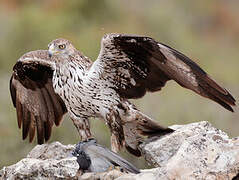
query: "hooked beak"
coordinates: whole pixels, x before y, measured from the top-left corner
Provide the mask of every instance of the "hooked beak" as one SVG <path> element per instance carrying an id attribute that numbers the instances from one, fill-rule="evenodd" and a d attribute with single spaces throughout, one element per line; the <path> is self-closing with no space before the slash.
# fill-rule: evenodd
<path id="1" fill-rule="evenodd" d="M 50 58 L 55 54 L 58 52 L 56 51 L 53 44 L 51 44 L 48 49 L 48 55 Z"/>
<path id="2" fill-rule="evenodd" d="M 48 56 L 51 58 L 53 54 L 51 54 L 53 53 L 48 50 Z"/>

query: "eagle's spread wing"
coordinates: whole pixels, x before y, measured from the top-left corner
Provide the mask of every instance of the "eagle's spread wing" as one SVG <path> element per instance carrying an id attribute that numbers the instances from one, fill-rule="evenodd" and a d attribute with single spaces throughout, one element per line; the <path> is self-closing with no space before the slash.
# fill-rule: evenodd
<path id="1" fill-rule="evenodd" d="M 37 139 L 39 144 L 41 144 L 48 140 L 50 137 L 53 124 L 59 125 L 62 118 L 63 114 L 67 112 L 65 105 L 62 100 L 54 91 L 52 83 L 53 68 L 52 61 L 48 56 L 47 51 L 43 50 L 38 50 L 27 53 L 20 58 L 15 65 L 13 69 L 13 73 L 10 82 L 10 89 L 12 100 L 17 112 L 17 119 L 19 128 L 23 127 L 22 128 L 22 138 L 25 139 L 29 134 L 29 141 L 32 142 L 35 134 L 35 128 L 37 132 Z"/>
<path id="2" fill-rule="evenodd" d="M 100 55 L 93 65 L 93 69 L 97 69 L 102 75 L 100 76 L 110 83 L 111 87 L 117 90 L 121 97 L 128 98 L 140 98 L 148 91 L 152 91 L 150 92 L 161 90 L 168 80 L 174 80 L 183 87 L 193 90 L 193 91 L 218 103 L 230 111 L 234 111 L 231 106 L 235 105 L 235 100 L 227 90 L 219 86 L 214 80 L 209 77 L 205 71 L 200 68 L 197 64 L 183 54 L 172 48 L 160 43 L 149 37 L 120 34 L 108 34 L 103 37 L 101 47 Z"/>

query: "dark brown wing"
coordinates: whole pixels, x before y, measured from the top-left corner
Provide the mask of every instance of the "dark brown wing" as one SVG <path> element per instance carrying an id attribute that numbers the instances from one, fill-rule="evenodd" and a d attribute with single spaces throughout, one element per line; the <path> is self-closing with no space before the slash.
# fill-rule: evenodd
<path id="1" fill-rule="evenodd" d="M 55 93 L 53 88 L 52 81 L 53 70 L 51 65 L 51 61 L 48 57 L 47 51 L 40 50 L 30 52 L 24 55 L 18 60 L 13 69 L 13 73 L 10 82 L 10 90 L 13 104 L 17 111 L 17 115 L 18 127 L 21 128 L 22 126 L 22 138 L 25 139 L 29 134 L 29 139 L 30 143 L 34 139 L 35 131 L 37 131 L 37 136 L 38 144 L 42 144 L 45 141 L 49 140 L 53 124 L 59 125 L 62 118 L 63 114 L 67 112 L 65 105 L 61 98 Z"/>
<path id="2" fill-rule="evenodd" d="M 103 78 L 111 84 L 111 86 L 117 90 L 121 97 L 128 98 L 140 98 L 148 91 L 152 91 L 150 92 L 161 90 L 168 80 L 175 80 L 178 84 L 214 101 L 215 101 L 230 111 L 234 111 L 231 106 L 235 105 L 235 100 L 227 90 L 221 87 L 213 80 L 209 77 L 205 71 L 200 68 L 197 64 L 187 57 L 174 49 L 155 41 L 151 38 L 147 37 L 133 35 L 117 34 L 107 34 L 102 38 L 101 50 L 100 54 L 93 66 L 93 69 L 103 72 L 101 78 Z"/>

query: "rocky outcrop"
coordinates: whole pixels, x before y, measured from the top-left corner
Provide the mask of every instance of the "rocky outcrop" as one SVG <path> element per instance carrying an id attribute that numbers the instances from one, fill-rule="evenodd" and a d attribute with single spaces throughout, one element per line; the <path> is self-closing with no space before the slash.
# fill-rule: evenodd
<path id="1" fill-rule="evenodd" d="M 11 166 L 5 167 L 0 171 L 1 176 L 4 180 L 4 178 L 11 179 L 24 179 L 41 178 L 45 178 L 49 177 L 54 178 L 71 178 L 75 177 L 78 170 L 78 165 L 75 157 L 71 156 L 71 152 L 73 151 L 74 147 L 73 145 L 69 145 L 65 146 L 58 142 L 55 142 L 50 144 L 38 145 L 28 154 L 26 158 L 23 159 L 17 163 Z"/>
<path id="2" fill-rule="evenodd" d="M 81 176 L 78 172 L 78 165 L 76 161 L 76 158 L 71 156 L 71 152 L 75 146 L 71 145 L 64 146 L 58 142 L 55 142 L 51 144 L 37 145 L 28 155 L 28 156 L 12 166 L 4 167 L 0 172 L 0 179 L 50 179 L 118 179 L 116 180 L 160 179 L 235 179 L 239 177 L 239 138 L 230 139 L 227 134 L 213 127 L 207 122 L 200 122 L 186 125 L 176 125 L 170 127 L 176 130 L 174 133 L 159 137 L 153 137 L 147 140 L 140 146 L 143 154 L 147 161 L 155 166 L 156 168 L 148 170 L 141 170 L 141 173 L 136 175 L 123 173 L 117 170 L 114 170 L 102 173 L 86 173 Z"/>
<path id="3" fill-rule="evenodd" d="M 170 127 L 176 130 L 174 133 L 160 138 L 155 137 L 148 139 L 145 143 L 141 145 L 142 151 L 147 161 L 157 167 L 159 167 L 157 177 L 163 179 L 231 179 L 239 174 L 239 138 L 230 139 L 227 134 L 213 127 L 207 122 L 200 122 L 186 125 L 177 125 Z"/>

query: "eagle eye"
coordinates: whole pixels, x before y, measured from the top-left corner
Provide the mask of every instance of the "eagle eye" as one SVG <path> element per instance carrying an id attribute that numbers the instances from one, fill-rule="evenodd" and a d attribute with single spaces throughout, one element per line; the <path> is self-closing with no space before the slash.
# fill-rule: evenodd
<path id="1" fill-rule="evenodd" d="M 61 50 L 65 49 L 66 45 L 64 44 L 62 44 L 58 46 L 60 50 L 61 48 Z"/>

